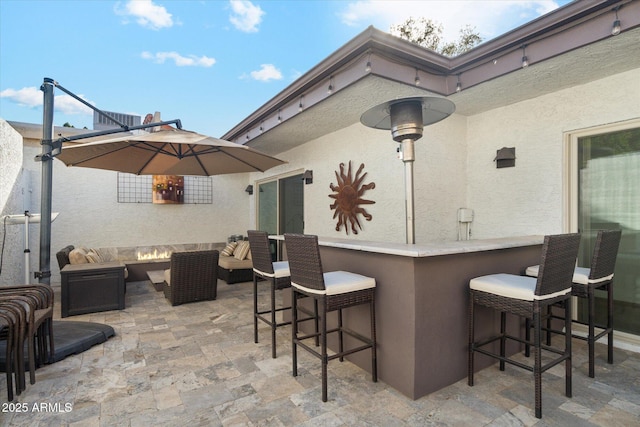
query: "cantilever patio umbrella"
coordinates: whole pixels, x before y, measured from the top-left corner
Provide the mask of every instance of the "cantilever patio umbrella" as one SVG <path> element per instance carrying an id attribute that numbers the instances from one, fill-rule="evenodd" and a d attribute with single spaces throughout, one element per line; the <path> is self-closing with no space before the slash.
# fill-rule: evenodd
<path id="1" fill-rule="evenodd" d="M 263 171 L 282 164 L 285 162 L 243 145 L 189 131 L 164 126 L 163 129 L 155 132 L 147 132 L 64 147 L 56 157 L 68 166 L 76 166 L 103 169 L 142 175 L 194 175 L 207 176 L 234 173 Z"/>

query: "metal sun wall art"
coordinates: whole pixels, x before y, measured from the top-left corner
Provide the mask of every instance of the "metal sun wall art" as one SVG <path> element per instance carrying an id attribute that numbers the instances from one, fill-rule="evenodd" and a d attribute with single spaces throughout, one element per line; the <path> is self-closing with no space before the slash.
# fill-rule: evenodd
<path id="1" fill-rule="evenodd" d="M 356 173 L 354 178 L 352 172 L 351 161 L 349 161 L 348 171 L 345 175 L 345 163 L 339 163 L 340 172 L 336 171 L 337 185 L 331 183 L 329 188 L 336 193 L 328 195 L 336 201 L 330 207 L 334 212 L 333 219 L 339 218 L 335 230 L 339 231 L 344 224 L 346 234 L 349 235 L 349 229 L 350 227 L 354 234 L 358 234 L 358 229 L 362 229 L 358 215 L 362 215 L 367 221 L 371 221 L 372 216 L 363 208 L 359 205 L 375 204 L 375 201 L 363 199 L 362 197 L 365 191 L 375 188 L 375 183 L 362 184 L 367 174 L 366 172 L 362 174 L 365 165 L 361 164 Z"/>

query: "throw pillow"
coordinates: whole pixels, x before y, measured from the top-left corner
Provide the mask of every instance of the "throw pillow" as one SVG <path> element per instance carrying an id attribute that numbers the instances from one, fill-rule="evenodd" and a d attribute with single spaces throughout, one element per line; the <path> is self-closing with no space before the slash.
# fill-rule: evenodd
<path id="1" fill-rule="evenodd" d="M 116 248 L 103 248 L 99 249 L 95 249 L 98 254 L 100 259 L 101 259 L 101 262 L 108 262 L 117 261 L 118 259 L 117 254 L 118 252 Z"/>
<path id="2" fill-rule="evenodd" d="M 240 260 L 244 260 L 248 253 L 250 249 L 250 246 L 248 241 L 242 241 L 240 242 L 239 242 L 235 250 L 233 255 L 236 259 Z"/>
<path id="3" fill-rule="evenodd" d="M 238 243 L 236 242 L 231 242 L 226 245 L 226 247 L 221 251 L 221 255 L 226 256 L 232 256 L 236 247 L 237 247 Z"/>
<path id="4" fill-rule="evenodd" d="M 100 255 L 96 249 L 91 248 L 88 252 L 87 251 L 86 257 L 89 263 L 98 263 L 102 262 L 102 259 Z"/>
<path id="5" fill-rule="evenodd" d="M 69 260 L 70 264 L 83 264 L 88 262 L 84 248 L 77 248 L 72 250 L 69 254 Z"/>

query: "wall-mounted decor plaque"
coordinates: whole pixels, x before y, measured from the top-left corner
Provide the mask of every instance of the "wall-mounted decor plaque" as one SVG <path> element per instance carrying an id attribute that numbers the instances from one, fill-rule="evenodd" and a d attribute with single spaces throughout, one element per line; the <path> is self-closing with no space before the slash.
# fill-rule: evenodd
<path id="1" fill-rule="evenodd" d="M 349 227 L 354 234 L 358 234 L 358 229 L 362 229 L 359 219 L 359 215 L 362 215 L 367 221 L 371 221 L 372 217 L 361 205 L 374 204 L 376 201 L 367 200 L 362 197 L 366 191 L 375 188 L 375 183 L 363 184 L 365 178 L 367 173 L 362 173 L 365 165 L 361 164 L 354 177 L 352 171 L 351 162 L 350 160 L 346 174 L 345 171 L 345 164 L 341 162 L 339 166 L 340 170 L 335 172 L 337 180 L 337 185 L 331 183 L 330 187 L 335 193 L 328 196 L 336 201 L 330 207 L 334 212 L 333 219 L 339 218 L 335 230 L 338 231 L 344 226 L 346 234 L 349 235 Z"/>
<path id="2" fill-rule="evenodd" d="M 184 201 L 184 177 L 175 175 L 153 175 L 153 203 L 162 204 L 182 204 Z"/>

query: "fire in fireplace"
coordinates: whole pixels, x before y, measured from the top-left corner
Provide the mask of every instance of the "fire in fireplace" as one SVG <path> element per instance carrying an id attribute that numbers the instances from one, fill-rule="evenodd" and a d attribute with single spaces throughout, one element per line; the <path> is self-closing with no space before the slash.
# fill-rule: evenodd
<path id="1" fill-rule="evenodd" d="M 137 251 L 137 261 L 152 260 L 165 260 L 171 258 L 171 251 L 158 251 L 156 248 L 152 251 Z"/>

